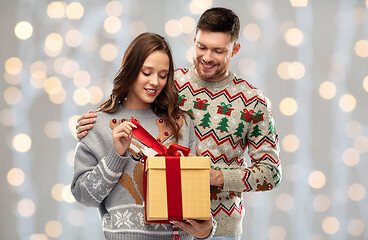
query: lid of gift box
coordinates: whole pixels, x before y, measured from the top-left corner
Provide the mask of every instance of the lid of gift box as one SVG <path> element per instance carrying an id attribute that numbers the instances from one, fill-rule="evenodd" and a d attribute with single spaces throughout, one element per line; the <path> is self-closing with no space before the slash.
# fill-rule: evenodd
<path id="1" fill-rule="evenodd" d="M 209 169 L 210 167 L 210 158 L 208 157 L 180 157 L 180 168 L 183 169 Z M 165 159 L 168 158 L 172 158 L 172 156 L 163 157 L 161 156 L 159 157 L 148 157 L 146 160 L 145 167 L 145 171 L 149 170 L 150 169 L 164 169 L 166 168 Z"/>

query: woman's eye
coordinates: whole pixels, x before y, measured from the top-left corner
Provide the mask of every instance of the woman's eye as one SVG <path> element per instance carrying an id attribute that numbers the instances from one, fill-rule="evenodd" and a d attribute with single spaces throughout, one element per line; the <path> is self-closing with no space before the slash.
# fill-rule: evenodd
<path id="1" fill-rule="evenodd" d="M 160 75 L 160 78 L 165 79 L 167 78 L 167 75 L 162 76 L 164 75 Z"/>
<path id="2" fill-rule="evenodd" d="M 149 73 L 142 72 L 143 75 L 148 76 L 151 74 Z"/>

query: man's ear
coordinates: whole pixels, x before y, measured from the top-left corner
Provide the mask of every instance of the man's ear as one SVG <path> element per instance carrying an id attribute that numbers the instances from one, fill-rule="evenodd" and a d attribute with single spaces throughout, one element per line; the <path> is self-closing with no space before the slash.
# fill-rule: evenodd
<path id="1" fill-rule="evenodd" d="M 196 41 L 196 32 L 194 35 L 194 39 L 193 40 L 195 44 Z"/>
<path id="2" fill-rule="evenodd" d="M 241 47 L 240 43 L 235 42 L 234 45 L 233 50 L 231 56 L 232 57 L 234 57 L 239 51 Z"/>

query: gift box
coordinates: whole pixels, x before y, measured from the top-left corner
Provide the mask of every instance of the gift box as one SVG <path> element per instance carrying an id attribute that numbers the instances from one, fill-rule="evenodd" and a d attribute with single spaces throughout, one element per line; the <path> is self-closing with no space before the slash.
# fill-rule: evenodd
<path id="1" fill-rule="evenodd" d="M 210 178 L 209 174 L 210 164 L 210 157 L 188 157 L 190 149 L 176 144 L 172 144 L 167 148 L 150 135 L 133 117 L 130 121 L 138 127 L 133 129 L 132 134 L 142 142 L 157 152 L 157 155 L 152 157 L 146 157 L 144 163 L 143 184 L 145 211 L 145 221 L 148 223 L 167 223 L 171 220 L 183 220 L 187 219 L 206 220 L 211 217 L 210 206 Z"/>
<path id="2" fill-rule="evenodd" d="M 146 221 L 182 220 L 187 219 L 206 220 L 210 218 L 210 181 L 209 177 L 210 161 L 209 157 L 148 157 L 145 162 L 146 182 L 146 198 L 145 202 L 146 212 Z"/>

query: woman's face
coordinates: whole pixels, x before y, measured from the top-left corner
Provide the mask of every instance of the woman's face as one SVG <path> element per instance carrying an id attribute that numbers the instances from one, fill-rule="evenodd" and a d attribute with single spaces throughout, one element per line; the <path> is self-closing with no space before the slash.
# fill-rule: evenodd
<path id="1" fill-rule="evenodd" d="M 162 51 L 153 51 L 145 60 L 138 76 L 136 80 L 133 84 L 129 91 L 126 99 L 123 104 L 124 107 L 132 109 L 147 109 L 151 108 L 151 104 L 161 92 L 166 85 L 168 76 L 169 70 L 170 61 L 168 55 Z"/>

